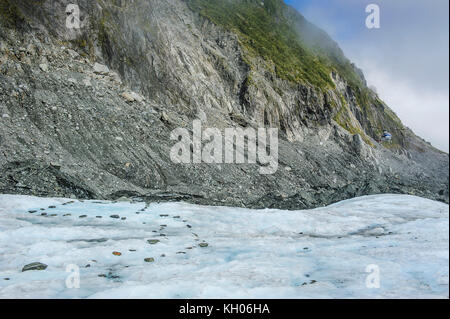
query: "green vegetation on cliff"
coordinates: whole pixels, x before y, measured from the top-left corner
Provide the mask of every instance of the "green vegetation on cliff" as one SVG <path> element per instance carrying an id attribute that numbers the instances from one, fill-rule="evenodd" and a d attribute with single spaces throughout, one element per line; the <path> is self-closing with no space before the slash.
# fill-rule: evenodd
<path id="1" fill-rule="evenodd" d="M 336 88 L 331 78 L 331 72 L 337 73 L 347 82 L 355 103 L 367 120 L 357 125 L 349 119 L 354 117 L 345 100 L 333 119 L 352 134 L 361 134 L 368 144 L 371 144 L 368 135 L 376 139 L 384 129 L 395 131 L 401 130 L 403 126 L 395 114 L 380 102 L 367 87 L 362 73 L 346 57 L 337 44 L 322 30 L 310 23 L 298 12 L 285 4 L 283 0 L 186 0 L 191 9 L 212 22 L 238 35 L 240 43 L 244 49 L 244 58 L 251 67 L 255 67 L 254 63 L 259 63 L 262 57 L 268 70 L 274 70 L 278 77 L 294 83 L 308 83 L 320 89 Z"/>
<path id="2" fill-rule="evenodd" d="M 330 77 L 332 71 L 339 73 L 356 91 L 361 92 L 364 85 L 353 64 L 348 60 L 335 42 L 323 31 L 307 21 L 303 16 L 280 0 L 186 0 L 190 8 L 209 20 L 237 34 L 249 57 L 262 57 L 268 65 L 274 65 L 277 76 L 295 83 L 303 83 L 307 82 L 319 88 L 333 88 L 334 84 Z"/>
<path id="3" fill-rule="evenodd" d="M 249 57 L 261 57 L 270 65 L 274 65 L 277 76 L 293 82 L 303 83 L 307 82 L 321 88 L 335 87 L 330 77 L 331 69 L 323 59 L 312 52 L 302 44 L 292 24 L 284 17 L 282 13 L 286 6 L 281 0 L 254 1 L 232 0 L 188 0 L 189 7 L 211 21 L 237 34 Z"/>

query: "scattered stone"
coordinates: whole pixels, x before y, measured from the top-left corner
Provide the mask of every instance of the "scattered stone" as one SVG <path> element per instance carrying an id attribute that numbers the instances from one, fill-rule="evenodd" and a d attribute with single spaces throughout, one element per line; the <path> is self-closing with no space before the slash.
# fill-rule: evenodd
<path id="1" fill-rule="evenodd" d="M 48 266 L 42 263 L 38 262 L 36 262 L 28 264 L 23 267 L 22 272 L 34 270 L 45 270 Z"/>
<path id="2" fill-rule="evenodd" d="M 147 240 L 148 243 L 152 245 L 159 243 L 161 241 L 154 239 L 150 239 L 152 240 Z"/>
<path id="3" fill-rule="evenodd" d="M 110 218 L 117 219 L 121 218 L 120 217 L 119 215 L 111 215 Z"/>
<path id="4" fill-rule="evenodd" d="M 90 243 L 100 243 L 108 241 L 108 239 L 106 238 L 98 238 L 96 239 L 90 239 L 82 240 Z"/>
<path id="5" fill-rule="evenodd" d="M 88 216 L 86 215 L 83 215 L 79 216 L 79 218 L 86 218 Z"/>
<path id="6" fill-rule="evenodd" d="M 122 217 L 121 220 L 126 220 L 127 218 L 126 217 Z"/>
<path id="7" fill-rule="evenodd" d="M 180 216 L 175 216 L 172 218 L 176 219 L 180 219 L 182 217 Z"/>
<path id="8" fill-rule="evenodd" d="M 47 216 L 47 213 L 41 213 L 41 216 Z"/>
<path id="9" fill-rule="evenodd" d="M 9 281 L 11 279 L 9 278 L 4 278 L 4 280 Z"/>
<path id="10" fill-rule="evenodd" d="M 139 102 L 143 102 L 144 100 L 144 98 L 138 94 L 130 91 L 131 92 L 125 92 L 121 94 L 121 98 L 122 96 L 127 102 L 131 103 L 135 101 Z"/>
<path id="11" fill-rule="evenodd" d="M 104 65 L 99 63 L 95 63 L 93 67 L 94 71 L 95 74 L 106 75 L 110 72 L 110 71 L 108 67 Z"/>
<path id="12" fill-rule="evenodd" d="M 160 217 L 167 217 L 170 215 L 164 214 L 160 214 Z"/>
<path id="13" fill-rule="evenodd" d="M 114 81 L 118 83 L 118 84 L 122 84 L 122 81 L 118 73 L 114 72 L 111 71 L 109 74 L 109 75 L 113 80 Z"/>
<path id="14" fill-rule="evenodd" d="M 166 257 L 166 255 L 164 254 L 162 254 L 161 257 Z"/>
<path id="15" fill-rule="evenodd" d="M 50 165 L 52 167 L 58 170 L 62 169 L 61 168 L 61 164 L 55 162 L 51 162 Z"/>
<path id="16" fill-rule="evenodd" d="M 120 256 L 123 254 L 121 253 L 116 251 L 115 250 L 112 254 L 116 256 Z"/>
<path id="17" fill-rule="evenodd" d="M 28 212 L 32 214 L 38 212 L 35 210 L 29 210 Z"/>
<path id="18" fill-rule="evenodd" d="M 136 250 L 134 249 L 129 249 L 130 252 L 136 252 Z"/>
<path id="19" fill-rule="evenodd" d="M 79 54 L 75 51 L 71 49 L 68 49 L 67 51 L 71 58 L 73 59 L 79 57 Z"/>
<path id="20" fill-rule="evenodd" d="M 108 279 L 117 279 L 121 277 L 117 275 L 112 274 L 114 273 L 109 272 L 107 276 Z"/>
<path id="21" fill-rule="evenodd" d="M 55 217 L 59 215 L 56 214 L 55 214 L 48 215 L 51 217 Z"/>
<path id="22" fill-rule="evenodd" d="M 86 268 L 90 268 L 91 266 L 92 265 L 88 264 L 84 267 Z"/>
<path id="23" fill-rule="evenodd" d="M 192 228 L 192 226 L 190 225 L 185 225 L 189 228 Z"/>
<path id="24" fill-rule="evenodd" d="M 160 118 L 162 122 L 166 123 L 170 123 L 170 120 L 166 112 L 164 110 L 161 114 L 161 117 Z"/>
<path id="25" fill-rule="evenodd" d="M 200 242 L 199 247 L 204 248 L 208 247 L 210 245 L 207 243 L 201 243 Z"/>
<path id="26" fill-rule="evenodd" d="M 52 206 L 54 205 L 50 206 L 47 208 L 52 209 L 56 208 L 56 206 Z"/>
<path id="27" fill-rule="evenodd" d="M 67 217 L 72 215 L 71 214 L 64 214 L 63 217 Z"/>
<path id="28" fill-rule="evenodd" d="M 101 216 L 96 216 L 97 219 L 101 219 L 103 217 Z"/>
<path id="29" fill-rule="evenodd" d="M 3 41 L 0 41 L 0 52 L 7 52 L 8 49 L 6 45 Z"/>
<path id="30" fill-rule="evenodd" d="M 186 254 L 186 252 L 185 252 L 179 251 L 181 252 L 177 252 L 177 254 Z"/>
<path id="31" fill-rule="evenodd" d="M 90 87 L 92 86 L 91 82 L 91 78 L 89 77 L 85 77 L 87 78 L 84 78 L 82 82 L 85 86 Z"/>
<path id="32" fill-rule="evenodd" d="M 362 155 L 362 154 L 364 150 L 364 144 L 365 144 L 360 134 L 354 134 L 352 140 L 352 145 L 354 149 L 357 153 Z"/>
<path id="33" fill-rule="evenodd" d="M 48 65 L 44 63 L 42 64 L 40 64 L 39 67 L 43 72 L 47 72 L 48 70 Z"/>
<path id="34" fill-rule="evenodd" d="M 144 261 L 148 263 L 154 262 L 155 261 L 154 258 L 145 258 Z"/>
<path id="35" fill-rule="evenodd" d="M 106 278 L 108 276 L 105 274 L 99 274 L 98 277 Z"/>

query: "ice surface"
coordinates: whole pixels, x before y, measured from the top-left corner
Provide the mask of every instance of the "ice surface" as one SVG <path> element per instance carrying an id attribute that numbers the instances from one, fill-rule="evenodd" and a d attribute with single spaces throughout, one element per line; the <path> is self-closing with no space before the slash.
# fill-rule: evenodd
<path id="1" fill-rule="evenodd" d="M 394 195 L 380 195 L 357 198 L 319 209 L 304 211 L 258 210 L 190 205 L 185 203 L 154 203 L 146 207 L 145 203 L 90 201 L 68 203 L 69 199 L 50 199 L 11 195 L 0 195 L 0 298 L 449 298 L 449 205 L 412 196 Z M 71 272 L 66 272 L 68 265 L 77 265 L 80 270 L 80 288 L 67 288 L 66 281 Z M 368 276 L 375 275 L 365 271 L 370 264 L 379 268 L 379 288 L 370 288 L 366 283 Z M 23 265 L 39 262 L 49 265 L 46 270 L 21 272 Z M 149 239 L 159 239 L 158 244 L 148 244 Z M 154 257 L 155 262 L 144 262 L 149 257 Z M 208 243 L 208 247 L 199 247 L 202 242 Z M 120 252 L 122 256 L 115 256 L 112 252 Z M 117 220 L 110 215 L 120 215 Z"/>

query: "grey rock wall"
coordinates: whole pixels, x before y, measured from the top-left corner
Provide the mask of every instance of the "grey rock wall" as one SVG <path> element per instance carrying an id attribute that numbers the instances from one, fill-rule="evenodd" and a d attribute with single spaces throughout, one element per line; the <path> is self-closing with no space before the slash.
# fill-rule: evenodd
<path id="1" fill-rule="evenodd" d="M 372 138 L 370 117 L 383 117 L 385 105 L 370 105 L 370 114 L 356 107 L 354 94 L 339 75 L 333 74 L 336 90 L 323 91 L 308 85 L 292 84 L 278 78 L 264 67 L 251 69 L 244 60 L 237 36 L 199 17 L 180 0 L 78 1 L 82 14 L 82 27 L 78 31 L 65 28 L 65 8 L 69 1 L 44 1 L 38 4 L 20 0 L 15 3 L 23 18 L 19 25 L 4 25 L 0 30 L 0 192 L 85 198 L 117 198 L 123 196 L 145 198 L 149 200 L 184 200 L 203 204 L 296 209 L 320 206 L 355 196 L 387 192 L 412 194 L 448 202 L 448 155 L 437 150 L 405 128 L 395 148 L 380 144 Z M 169 157 L 174 141 L 169 140 L 171 131 L 178 127 L 192 128 L 193 119 L 201 119 L 204 127 L 276 127 L 280 129 L 279 168 L 274 175 L 261 175 L 257 164 L 173 164 Z M 351 133 L 334 120 L 344 101 L 350 107 L 345 117 L 360 131 L 356 134 Z"/>

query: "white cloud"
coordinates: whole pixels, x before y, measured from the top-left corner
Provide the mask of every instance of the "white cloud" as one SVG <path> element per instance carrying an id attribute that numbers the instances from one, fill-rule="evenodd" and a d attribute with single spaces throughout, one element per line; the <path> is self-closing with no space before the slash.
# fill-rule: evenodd
<path id="1" fill-rule="evenodd" d="M 449 151 L 449 102 L 448 93 L 443 92 L 438 90 L 434 91 L 427 88 L 419 89 L 414 88 L 407 82 L 399 78 L 394 77 L 386 70 L 370 61 L 360 61 L 369 84 L 375 86 L 380 96 L 397 114 L 405 125 L 414 129 L 415 133 L 429 141 L 436 147 L 447 152 Z"/>

